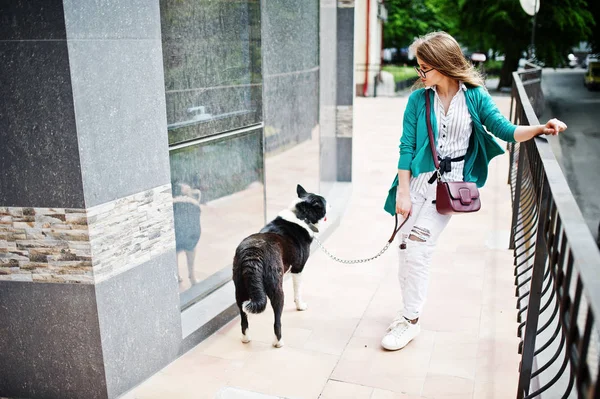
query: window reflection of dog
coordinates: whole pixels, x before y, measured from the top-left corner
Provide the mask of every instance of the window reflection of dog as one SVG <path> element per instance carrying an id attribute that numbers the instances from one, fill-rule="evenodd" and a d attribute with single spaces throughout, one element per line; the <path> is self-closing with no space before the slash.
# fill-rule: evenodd
<path id="1" fill-rule="evenodd" d="M 178 183 L 173 185 L 173 200 L 174 218 L 176 242 L 176 251 L 178 255 L 183 250 L 186 255 L 189 281 L 193 284 L 199 283 L 195 275 L 194 265 L 195 253 L 195 249 L 199 241 L 201 234 L 200 216 L 201 212 L 200 204 L 201 198 L 201 191 L 193 188 L 184 183 Z M 179 282 L 183 281 L 179 275 Z"/>

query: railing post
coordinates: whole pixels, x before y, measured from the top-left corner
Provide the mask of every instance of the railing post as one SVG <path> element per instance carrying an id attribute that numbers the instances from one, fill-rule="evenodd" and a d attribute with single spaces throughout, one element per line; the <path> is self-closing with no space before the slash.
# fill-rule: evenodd
<path id="1" fill-rule="evenodd" d="M 548 219 L 549 213 L 550 193 L 547 179 L 543 177 L 542 182 L 541 194 L 539 201 L 539 215 L 536 238 L 535 253 L 530 290 L 526 322 L 523 341 L 523 350 L 519 373 L 519 377 L 517 399 L 522 399 L 529 393 L 538 324 L 542 289 L 546 264 L 548 253 L 544 235 L 544 224 Z M 520 152 L 524 152 L 522 147 Z M 523 167 L 521 163 L 519 169 Z"/>
<path id="2" fill-rule="evenodd" d="M 516 94 L 517 94 L 516 89 L 516 84 L 513 77 L 511 89 L 511 101 L 509 114 L 509 118 L 512 119 L 513 115 L 513 110 Z"/>
<path id="3" fill-rule="evenodd" d="M 509 245 L 509 249 L 514 250 L 516 245 L 515 240 L 515 232 L 517 228 L 519 212 L 520 208 L 521 192 L 523 169 L 525 166 L 525 144 L 523 143 L 520 147 L 519 152 L 518 165 L 517 170 L 517 174 L 514 191 L 515 192 L 512 207 L 513 214 L 512 215 L 512 220 L 510 234 Z"/>
<path id="4" fill-rule="evenodd" d="M 511 180 L 514 160 L 514 153 L 515 143 L 511 143 L 509 146 L 509 158 L 510 156 L 509 164 L 509 171 L 508 175 L 507 184 L 511 184 Z M 510 106 L 509 119 L 512 120 L 514 103 L 515 103 L 516 89 L 516 84 L 513 78 L 511 90 L 511 102 Z"/>
<path id="5" fill-rule="evenodd" d="M 508 144 L 509 156 L 509 168 L 507 182 L 510 186 L 511 182 L 512 173 L 514 166 L 514 155 L 515 143 L 510 143 Z"/>

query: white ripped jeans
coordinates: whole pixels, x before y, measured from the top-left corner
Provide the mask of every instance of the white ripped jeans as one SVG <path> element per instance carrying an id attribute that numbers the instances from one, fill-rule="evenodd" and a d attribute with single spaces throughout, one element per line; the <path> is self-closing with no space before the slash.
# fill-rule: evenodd
<path id="1" fill-rule="evenodd" d="M 402 314 L 407 319 L 412 320 L 419 317 L 425 304 L 427 293 L 431 260 L 438 239 L 441 233 L 447 225 L 451 217 L 450 215 L 442 215 L 437 212 L 435 203 L 431 203 L 436 198 L 436 185 L 434 182 L 424 195 L 411 193 L 412 209 L 412 215 L 402 229 L 397 239 L 399 255 L 399 279 L 404 306 Z M 402 243 L 406 245 L 405 249 L 400 248 Z"/>

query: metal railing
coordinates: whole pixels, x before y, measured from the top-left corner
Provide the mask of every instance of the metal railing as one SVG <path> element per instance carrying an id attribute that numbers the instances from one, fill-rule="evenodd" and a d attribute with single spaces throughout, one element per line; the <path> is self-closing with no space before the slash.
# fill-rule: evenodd
<path id="1" fill-rule="evenodd" d="M 513 200 L 513 213 L 510 248 L 514 250 L 518 329 L 517 334 L 521 339 L 519 350 L 521 357 L 517 398 L 600 398 L 600 390 L 598 386 L 600 326 L 597 321 L 600 316 L 600 253 L 578 207 L 548 142 L 541 137 L 523 143 L 509 145 L 510 155 L 509 181 Z M 511 105 L 511 118 L 515 124 L 528 125 L 539 124 L 535 111 L 543 112 L 541 85 L 541 68 L 514 72 Z"/>

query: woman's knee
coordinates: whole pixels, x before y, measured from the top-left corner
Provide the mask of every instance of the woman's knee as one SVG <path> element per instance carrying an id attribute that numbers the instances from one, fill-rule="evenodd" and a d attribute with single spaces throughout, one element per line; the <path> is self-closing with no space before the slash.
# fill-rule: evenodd
<path id="1" fill-rule="evenodd" d="M 428 242 L 431 237 L 431 233 L 430 230 L 418 226 L 414 226 L 409 236 L 409 240 L 416 242 L 424 242 L 422 243 Z"/>

